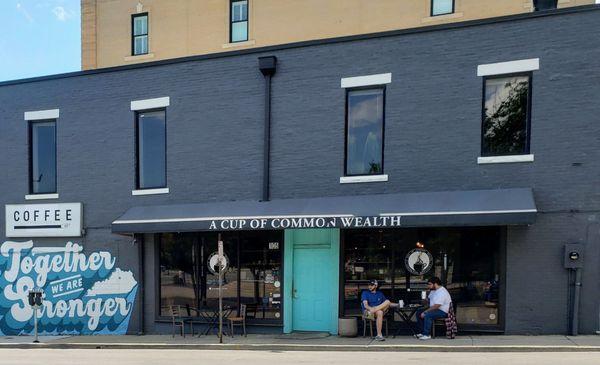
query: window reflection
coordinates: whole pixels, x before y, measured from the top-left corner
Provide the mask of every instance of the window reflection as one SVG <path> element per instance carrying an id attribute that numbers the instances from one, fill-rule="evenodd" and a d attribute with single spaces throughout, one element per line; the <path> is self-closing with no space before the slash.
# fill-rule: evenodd
<path id="1" fill-rule="evenodd" d="M 35 194 L 38 193 L 56 193 L 56 121 L 46 121 L 44 122 L 30 122 L 31 143 L 30 147 L 31 169 L 31 192 Z"/>
<path id="2" fill-rule="evenodd" d="M 179 234 L 170 233 L 161 235 L 160 246 L 160 279 L 161 311 L 161 315 L 170 315 L 169 307 L 172 305 L 181 305 L 187 308 L 193 308 L 197 306 L 198 300 L 197 296 L 199 284 L 199 277 L 198 272 L 195 268 L 198 260 L 197 254 L 193 242 L 193 237 L 188 234 Z"/>
<path id="3" fill-rule="evenodd" d="M 231 37 L 230 41 L 235 42 L 248 41 L 248 0 L 243 0 L 241 1 L 232 1 L 231 6 Z"/>
<path id="4" fill-rule="evenodd" d="M 166 187 L 166 129 L 165 110 L 150 112 L 142 112 L 137 115 L 138 151 L 138 188 L 142 189 L 149 188 L 159 188 Z"/>
<path id="5" fill-rule="evenodd" d="M 432 4 L 431 15 L 434 16 L 440 15 L 449 14 L 453 13 L 454 9 L 454 0 L 432 0 Z"/>
<path id="6" fill-rule="evenodd" d="M 348 91 L 347 96 L 347 126 L 346 149 L 346 175 L 358 175 L 381 174 L 383 171 L 383 147 L 384 89 L 378 87 L 377 89 L 361 90 L 356 90 Z"/>
<path id="7" fill-rule="evenodd" d="M 229 265 L 223 276 L 222 288 L 223 304 L 236 309 L 242 304 L 247 304 L 247 314 L 249 321 L 282 323 L 282 273 L 281 269 L 283 241 L 283 231 L 257 231 L 255 232 L 226 232 L 221 235 L 224 245 L 224 252 L 227 257 Z M 209 257 L 217 252 L 217 233 L 205 233 L 175 234 L 162 234 L 160 242 L 160 259 L 161 315 L 169 316 L 169 305 L 181 305 L 193 309 L 203 309 L 216 310 L 218 306 L 218 276 L 207 269 Z M 197 314 L 194 310 L 190 310 L 190 315 Z"/>
<path id="8" fill-rule="evenodd" d="M 133 55 L 139 55 L 148 53 L 148 15 L 133 15 Z"/>
<path id="9" fill-rule="evenodd" d="M 529 76 L 516 76 L 514 77 L 493 78 L 485 80 L 485 91 L 482 153 L 483 156 L 513 155 L 528 153 L 527 119 L 529 94 Z"/>
<path id="10" fill-rule="evenodd" d="M 407 303 L 420 301 L 422 290 L 426 290 L 426 284 L 429 277 L 438 276 L 445 282 L 455 304 L 458 323 L 464 324 L 485 325 L 499 325 L 500 255 L 500 229 L 496 227 L 474 227 L 472 228 L 435 228 L 368 230 L 352 230 L 344 232 L 344 304 L 343 309 L 345 315 L 360 315 L 360 295 L 363 290 L 367 290 L 367 281 L 376 278 L 380 283 L 380 288 L 388 298 L 395 301 L 402 299 Z M 431 270 L 423 275 L 411 275 L 406 268 L 405 261 L 408 252 L 415 248 L 418 241 L 433 255 L 434 265 Z"/>

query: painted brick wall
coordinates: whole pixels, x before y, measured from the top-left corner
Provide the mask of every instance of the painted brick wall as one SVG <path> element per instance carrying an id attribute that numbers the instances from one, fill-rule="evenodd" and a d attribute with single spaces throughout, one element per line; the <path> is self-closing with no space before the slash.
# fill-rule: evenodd
<path id="1" fill-rule="evenodd" d="M 58 202 L 84 202 L 87 251 L 105 246 L 118 256 L 119 267 L 137 270 L 137 247 L 127 238 L 110 234 L 110 223 L 131 206 L 141 205 L 261 199 L 263 103 L 264 80 L 257 67 L 258 56 L 277 55 L 280 67 L 273 79 L 272 171 L 272 199 L 379 193 L 533 187 L 540 215 L 536 225 L 508 228 L 506 329 L 508 333 L 566 333 L 567 271 L 562 268 L 562 244 L 576 241 L 587 242 L 581 329 L 588 333 L 598 330 L 600 237 L 599 141 L 600 47 L 600 9 L 450 29 L 254 53 L 18 84 L 0 85 L 0 135 L 1 203 L 23 203 L 27 190 L 27 128 L 22 116 L 25 111 L 60 108 L 58 127 Z M 479 64 L 540 57 L 540 70 L 534 72 L 531 150 L 535 157 L 534 163 L 477 165 L 480 148 L 482 80 L 475 74 Z M 344 90 L 340 88 L 340 78 L 388 72 L 394 74 L 386 96 L 385 169 L 390 181 L 382 183 L 339 185 L 344 159 Z M 167 113 L 168 186 L 171 194 L 152 196 L 131 196 L 134 185 L 134 117 L 128 106 L 131 100 L 166 96 L 172 98 Z M 130 330 L 137 331 L 137 314 L 133 315 Z"/>

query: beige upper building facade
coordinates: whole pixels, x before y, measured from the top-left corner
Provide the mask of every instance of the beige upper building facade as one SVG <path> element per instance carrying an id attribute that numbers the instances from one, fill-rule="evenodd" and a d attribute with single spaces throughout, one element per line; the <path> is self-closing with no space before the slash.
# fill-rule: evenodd
<path id="1" fill-rule="evenodd" d="M 534 8 L 532 0 L 81 0 L 82 20 L 82 69 L 85 70 L 189 56 L 229 51 L 304 41 L 378 32 L 532 12 Z M 596 0 L 557 0 L 558 8 L 592 4 Z"/>

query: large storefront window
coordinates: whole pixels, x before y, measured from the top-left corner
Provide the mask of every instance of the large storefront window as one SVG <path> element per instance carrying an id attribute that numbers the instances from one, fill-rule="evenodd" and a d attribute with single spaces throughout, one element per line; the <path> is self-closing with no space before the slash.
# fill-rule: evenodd
<path id="1" fill-rule="evenodd" d="M 241 303 L 247 305 L 247 317 L 249 321 L 278 324 L 282 323 L 282 273 L 283 231 L 256 231 L 252 232 L 223 232 L 224 251 L 230 265 L 223 277 L 223 304 L 237 309 Z M 166 316 L 170 315 L 169 309 L 170 305 L 181 305 L 189 309 L 189 315 L 196 313 L 193 309 L 209 308 L 214 309 L 218 308 L 218 276 L 209 271 L 207 265 L 210 255 L 217 251 L 217 233 L 201 233 L 171 234 L 161 234 L 160 245 L 160 261 L 161 315 Z"/>
<path id="2" fill-rule="evenodd" d="M 376 279 L 380 282 L 380 288 L 388 298 L 395 301 L 402 299 L 406 302 L 419 302 L 428 278 L 434 276 L 440 277 L 451 294 L 456 307 L 458 324 L 499 326 L 499 294 L 501 273 L 500 264 L 501 228 L 495 227 L 476 227 L 472 228 L 438 228 L 367 230 L 349 230 L 344 232 L 343 258 L 344 262 L 344 304 L 343 309 L 345 315 L 360 315 L 360 293 L 367 288 L 367 280 Z M 432 264 L 429 271 L 426 266 L 431 259 Z M 413 273 L 407 268 L 407 262 L 412 269 Z M 420 270 L 428 271 L 420 275 Z"/>

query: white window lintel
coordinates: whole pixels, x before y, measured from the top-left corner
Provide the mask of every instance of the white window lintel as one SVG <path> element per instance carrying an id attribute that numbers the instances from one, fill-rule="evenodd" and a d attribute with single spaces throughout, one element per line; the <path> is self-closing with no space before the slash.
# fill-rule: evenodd
<path id="1" fill-rule="evenodd" d="M 377 74 L 361 76 L 341 78 L 341 88 L 348 88 L 368 86 L 388 84 L 392 82 L 392 73 L 385 73 L 381 74 Z"/>
<path id="2" fill-rule="evenodd" d="M 495 63 L 478 65 L 477 70 L 477 76 L 487 76 L 507 74 L 532 71 L 539 70 L 540 66 L 539 58 L 534 58 L 530 59 L 526 59 L 504 62 Z"/>
<path id="3" fill-rule="evenodd" d="M 170 104 L 170 97 L 161 97 L 159 98 L 147 99 L 131 101 L 131 110 L 134 111 L 147 110 L 151 109 L 168 107 Z"/>
<path id="4" fill-rule="evenodd" d="M 54 119 L 58 119 L 59 117 L 59 109 L 48 109 L 50 110 L 29 111 L 25 112 L 24 115 L 24 120 L 27 121 L 39 120 Z"/>

